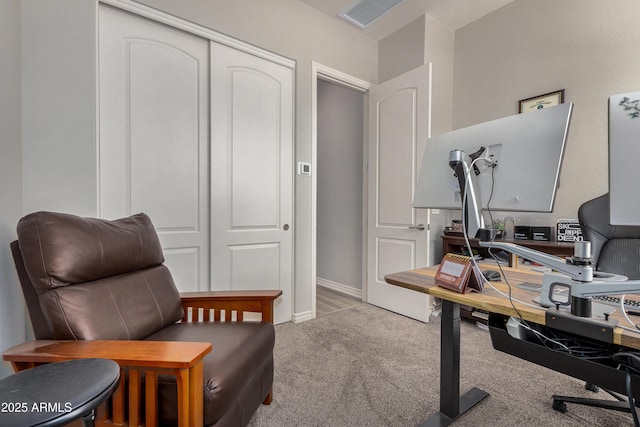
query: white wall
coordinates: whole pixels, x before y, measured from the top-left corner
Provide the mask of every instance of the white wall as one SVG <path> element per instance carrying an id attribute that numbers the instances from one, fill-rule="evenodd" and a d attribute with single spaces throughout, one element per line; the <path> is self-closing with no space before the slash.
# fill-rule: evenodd
<path id="1" fill-rule="evenodd" d="M 318 81 L 317 168 L 317 277 L 359 290 L 362 289 L 363 183 L 363 146 L 364 94 L 345 87 L 323 81 Z"/>
<path id="2" fill-rule="evenodd" d="M 596 0 L 517 0 L 511 4 L 457 31 L 455 41 L 454 107 L 453 111 L 454 129 L 485 121 L 518 113 L 518 100 L 565 88 L 565 100 L 575 104 L 554 213 L 520 217 L 521 222 L 553 225 L 558 218 L 577 218 L 577 210 L 580 204 L 607 191 L 608 162 L 607 115 L 607 98 L 613 94 L 640 90 L 638 43 L 638 24 L 640 20 L 640 3 L 634 0 L 618 0 L 611 2 Z"/>
<path id="3" fill-rule="evenodd" d="M 0 4 L 0 77 L 0 149 L 0 320 L 0 352 L 25 340 L 25 313 L 22 295 L 18 283 L 8 243 L 16 238 L 15 233 L 16 224 L 22 213 L 22 192 L 20 112 L 21 108 L 20 89 L 20 0 L 2 0 Z M 12 372 L 8 364 L 2 364 L 0 368 L 0 378 Z"/>

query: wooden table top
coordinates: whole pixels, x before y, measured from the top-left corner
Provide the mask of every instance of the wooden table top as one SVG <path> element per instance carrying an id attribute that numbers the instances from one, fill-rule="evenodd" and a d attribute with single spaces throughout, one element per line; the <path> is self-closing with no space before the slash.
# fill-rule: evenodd
<path id="1" fill-rule="evenodd" d="M 35 340 L 18 345 L 7 350 L 3 354 L 3 359 L 12 362 L 48 363 L 73 359 L 96 358 L 111 359 L 123 366 L 151 367 L 171 369 L 187 369 L 192 367 L 211 351 L 211 343 L 196 342 L 140 341 L 108 340 L 76 341 Z"/>
<path id="2" fill-rule="evenodd" d="M 538 293 L 516 287 L 522 282 L 541 283 L 542 279 L 542 273 L 534 271 L 529 267 L 520 267 L 516 269 L 508 267 L 502 267 L 508 281 L 490 282 L 497 290 L 485 284 L 483 292 L 471 292 L 463 295 L 435 285 L 434 279 L 438 266 L 434 266 L 414 270 L 390 274 L 384 277 L 387 283 L 420 292 L 429 294 L 435 297 L 495 313 L 520 317 L 527 321 L 543 325 L 545 324 L 546 309 L 536 306 L 532 300 Z M 628 347 L 640 349 L 640 330 L 636 333 L 616 326 L 614 330 L 614 343 Z M 631 326 L 624 318 L 619 309 L 611 316 L 626 326 Z M 499 270 L 496 265 L 481 265 L 482 269 Z M 498 290 L 508 295 L 510 291 L 513 299 L 513 305 L 508 297 L 501 295 Z M 640 316 L 630 316 L 632 321 L 640 323 Z M 527 305 L 515 300 L 532 304 Z"/>

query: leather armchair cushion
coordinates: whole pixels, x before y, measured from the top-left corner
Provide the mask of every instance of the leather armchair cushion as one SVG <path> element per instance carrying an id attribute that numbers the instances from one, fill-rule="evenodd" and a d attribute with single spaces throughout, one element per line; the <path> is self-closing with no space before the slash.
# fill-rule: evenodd
<path id="1" fill-rule="evenodd" d="M 112 221 L 51 212 L 38 212 L 24 217 L 18 224 L 18 241 L 26 272 L 38 295 L 39 304 L 55 339 L 128 339 L 132 340 L 141 339 L 152 333 L 181 319 L 182 311 L 180 296 L 169 271 L 162 263 L 164 259 L 159 240 L 149 216 L 141 214 Z"/>
<path id="2" fill-rule="evenodd" d="M 164 260 L 162 250 L 156 233 L 149 217 L 143 213 L 112 221 L 94 218 L 83 218 L 69 214 L 46 212 L 37 212 L 26 216 L 19 221 L 17 228 L 18 239 L 26 269 L 33 284 L 39 294 L 58 287 L 97 280 L 103 278 L 162 264 Z"/>
<path id="3" fill-rule="evenodd" d="M 235 322 L 229 323 L 214 322 L 210 323 L 177 323 L 147 337 L 146 340 L 212 342 L 212 352 L 204 358 L 204 425 L 212 425 L 228 414 L 234 414 L 230 417 L 236 424 L 238 419 L 245 419 L 245 425 L 270 391 L 273 379 L 273 353 L 275 334 L 273 325 L 266 322 Z M 161 425 L 177 425 L 177 395 L 174 378 L 162 375 L 159 379 L 159 402 Z M 222 422 L 216 425 L 226 425 Z"/>
<path id="4" fill-rule="evenodd" d="M 174 323 L 181 319 L 183 312 L 179 293 L 174 284 L 169 270 L 163 265 L 91 282 L 53 289 L 39 297 L 40 305 L 53 333 L 55 339 L 79 339 L 83 340 L 114 339 L 139 340 L 158 330 Z"/>

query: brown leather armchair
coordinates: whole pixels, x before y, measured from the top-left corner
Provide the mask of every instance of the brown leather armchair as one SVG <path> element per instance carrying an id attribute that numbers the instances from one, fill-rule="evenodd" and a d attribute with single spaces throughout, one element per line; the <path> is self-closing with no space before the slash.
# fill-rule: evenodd
<path id="1" fill-rule="evenodd" d="M 11 244 L 20 281 L 37 341 L 21 345 L 4 353 L 5 360 L 10 360 L 16 370 L 53 361 L 90 356 L 110 358 L 119 362 L 128 379 L 115 394 L 111 406 L 102 411 L 99 423 L 138 425 L 146 418 L 146 425 L 178 425 L 245 426 L 261 403 L 270 404 L 273 378 L 273 350 L 275 338 L 273 324 L 273 302 L 282 291 L 255 291 L 197 292 L 180 295 L 166 266 L 158 237 L 148 216 L 141 214 L 113 221 L 49 212 L 39 212 L 22 217 L 17 228 L 19 239 Z M 174 356 L 174 348 L 185 348 L 203 342 L 213 345 L 201 345 L 189 362 L 166 361 Z M 204 381 L 196 390 L 197 402 L 181 393 L 183 383 L 195 379 Z M 262 321 L 243 321 L 245 312 L 261 312 Z M 139 354 L 147 350 L 151 360 L 144 360 Z M 183 375 L 182 367 L 188 365 L 192 370 Z"/>

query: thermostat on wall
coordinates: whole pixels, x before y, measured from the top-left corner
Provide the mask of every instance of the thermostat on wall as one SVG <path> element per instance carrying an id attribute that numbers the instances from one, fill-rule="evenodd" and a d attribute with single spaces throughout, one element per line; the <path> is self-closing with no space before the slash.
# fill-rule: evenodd
<path id="1" fill-rule="evenodd" d="M 301 175 L 311 175 L 311 167 L 310 163 L 298 162 L 298 174 Z"/>

